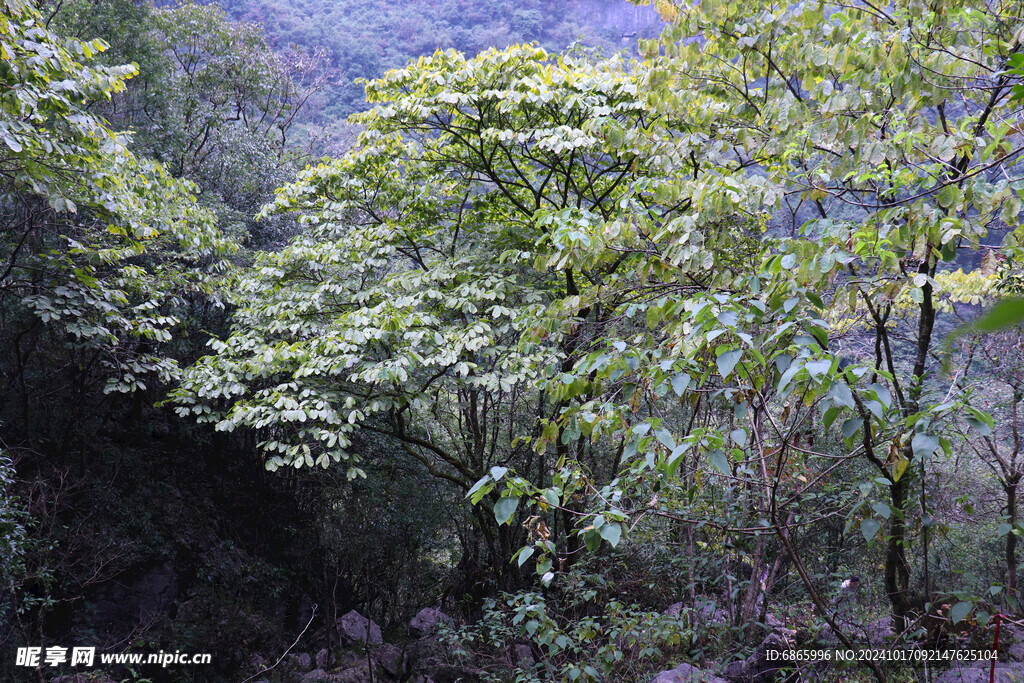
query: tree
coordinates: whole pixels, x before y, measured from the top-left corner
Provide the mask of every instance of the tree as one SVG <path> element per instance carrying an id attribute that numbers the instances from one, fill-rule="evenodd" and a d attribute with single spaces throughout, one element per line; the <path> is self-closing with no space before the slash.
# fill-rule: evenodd
<path id="1" fill-rule="evenodd" d="M 574 254 L 597 239 L 653 242 L 651 225 L 678 211 L 667 172 L 689 150 L 667 133 L 662 140 L 639 132 L 665 130 L 661 116 L 640 92 L 645 71 L 625 72 L 619 62 L 551 57 L 539 48 L 527 46 L 485 53 L 473 59 L 441 52 L 366 86 L 369 98 L 380 105 L 358 119 L 366 127 L 359 148 L 342 159 L 304 172 L 263 214 L 300 210 L 308 232 L 279 253 L 263 254 L 235 291 L 239 308 L 231 337 L 211 342 L 215 353 L 192 368 L 175 396 L 181 414 L 195 414 L 228 430 L 244 425 L 264 430 L 269 467 L 349 460 L 353 477 L 360 473 L 347 449 L 357 428 L 388 432 L 435 474 L 482 499 L 488 491 L 473 487 L 485 474 L 499 481 L 509 466 L 543 484 L 552 466 L 543 449 L 530 450 L 521 438 L 557 421 L 566 404 L 558 391 L 537 391 L 558 385 L 562 370 L 571 367 L 585 339 L 598 334 L 604 322 L 599 301 L 579 315 L 575 329 L 559 325 L 526 346 L 519 341 L 530 327 L 546 323 L 543 308 L 565 296 L 577 302 L 613 282 L 624 257 L 608 253 L 588 264 Z M 613 454 L 587 447 L 579 435 L 558 444 L 558 455 L 584 458 L 607 476 L 616 470 Z M 492 495 L 486 499 L 486 516 L 504 522 L 515 517 L 515 498 Z M 492 548 L 492 560 L 511 553 L 523 533 L 512 528 Z M 614 221 L 637 204 L 645 208 L 641 226 Z M 493 524 L 481 517 L 480 528 L 491 537 Z M 568 530 L 564 521 L 551 523 L 557 535 Z"/>
<path id="2" fill-rule="evenodd" d="M 109 100 L 135 72 L 133 67 L 88 66 L 81 62 L 106 49 L 102 41 L 67 40 L 47 30 L 35 9 L 6 3 L 3 14 L 0 112 L 3 143 L 0 209 L 5 227 L 0 234 L 0 305 L 11 315 L 31 314 L 33 319 L 13 339 L 15 375 L 24 379 L 25 337 L 38 339 L 39 325 L 56 332 L 69 352 L 77 355 L 80 369 L 99 368 L 109 390 L 132 391 L 152 375 L 166 382 L 176 373 L 176 363 L 158 350 L 178 321 L 174 308 L 190 295 L 207 296 L 214 290 L 212 273 L 202 268 L 231 246 L 216 232 L 211 215 L 196 204 L 191 184 L 172 179 L 160 165 L 136 157 L 127 149 L 127 138 L 110 130 L 89 108 L 93 102 Z"/>
<path id="3" fill-rule="evenodd" d="M 53 23 L 68 35 L 102 35 L 113 47 L 101 57 L 106 64 L 136 63 L 140 72 L 120 93 L 97 110 L 115 126 L 133 129 L 133 151 L 161 162 L 175 177 L 187 179 L 197 184 L 202 203 L 216 213 L 221 228 L 256 239 L 257 245 L 284 244 L 286 226 L 265 222 L 258 231 L 253 217 L 261 205 L 271 199 L 274 189 L 293 176 L 305 154 L 291 132 L 309 99 L 329 83 L 324 54 L 293 49 L 276 54 L 270 47 L 260 24 L 230 21 L 217 5 L 198 5 L 187 1 L 163 8 L 121 1 L 99 5 L 75 0 L 53 8 Z"/>
<path id="4" fill-rule="evenodd" d="M 805 546 L 836 519 L 859 531 L 870 553 L 884 544 L 884 585 L 898 623 L 907 626 L 938 593 L 928 567 L 936 528 L 928 490 L 931 464 L 953 446 L 947 435 L 962 402 L 949 399 L 934 356 L 942 308 L 958 296 L 955 277 L 943 269 L 963 252 L 999 250 L 982 242 L 988 229 L 1016 228 L 1019 208 L 1013 76 L 1003 72 L 1015 44 L 1006 17 L 987 5 L 938 9 L 909 2 L 890 7 L 817 5 L 782 8 L 714 3 L 659 8 L 676 22 L 661 41 L 642 43 L 650 61 L 630 68 L 519 47 L 470 59 L 442 52 L 366 85 L 372 103 L 360 148 L 343 160 L 307 171 L 270 210 L 300 210 L 311 233 L 278 255 L 264 255 L 238 289 L 242 307 L 233 332 L 190 372 L 176 396 L 182 413 L 201 414 L 225 430 L 245 425 L 265 430 L 271 466 L 341 460 L 356 425 L 389 433 L 506 526 L 505 548 L 525 520 L 532 533 L 515 558 L 548 580 L 587 548 L 619 544 L 625 527 L 656 516 L 691 535 L 713 528 L 744 549 L 741 619 L 751 618 L 785 563 L 794 567 L 817 610 L 835 627 Z M 481 458 L 472 451 L 496 434 L 508 441 Z M 791 237 L 767 218 L 788 207 Z M 507 391 L 522 391 L 518 409 L 503 400 Z"/>
<path id="5" fill-rule="evenodd" d="M 775 6 L 706 2 L 674 6 L 675 23 L 662 39 L 641 45 L 647 55 L 670 74 L 654 92 L 672 92 L 690 129 L 729 152 L 733 196 L 767 179 L 768 190 L 750 198 L 749 212 L 789 203 L 801 231 L 764 255 L 753 296 L 730 294 L 709 309 L 691 296 L 666 300 L 663 310 L 689 312 L 684 334 L 666 344 L 649 335 L 612 342 L 652 353 L 683 352 L 685 361 L 718 356 L 718 367 L 697 367 L 700 377 L 719 375 L 722 384 L 704 389 L 734 401 L 754 423 L 735 441 L 734 464 L 723 456 L 731 419 L 706 432 L 675 424 L 658 439 L 670 453 L 697 444 L 723 478 L 747 467 L 771 501 L 755 495 L 753 509 L 768 514 L 747 530 L 773 530 L 794 564 L 800 563 L 775 495 L 806 461 L 834 456 L 816 452 L 805 440 L 819 422 L 826 432 L 839 425 L 848 446 L 880 475 L 864 491 L 880 490 L 884 501 L 875 501 L 870 493 L 848 513 L 870 543 L 886 522 L 885 587 L 900 624 L 911 615 L 911 530 L 917 522 L 921 544 L 919 585 L 926 604 L 935 593 L 927 566 L 935 523 L 928 512 L 927 471 L 934 452 L 951 446 L 942 429 L 949 409 L 932 355 L 936 332 L 941 264 L 955 261 L 962 250 L 997 248 L 980 244 L 988 229 L 1018 226 L 1020 184 L 1013 169 L 1022 150 L 1014 123 L 1018 105 L 1009 99 L 1015 78 L 1005 73 L 1008 57 L 1018 49 L 1011 18 L 1018 8 L 915 3 Z M 802 325 L 810 336 L 762 337 L 767 312 L 779 316 L 777 305 L 808 316 Z M 618 434 L 641 436 L 662 423 L 634 426 L 619 413 L 611 423 Z M 751 352 L 729 336 L 745 310 Z M 675 377 L 641 373 L 654 395 Z M 687 196 L 695 203 L 715 194 L 697 180 Z M 606 522 L 608 500 L 625 493 L 612 490 L 595 500 Z M 791 504 L 812 488 L 808 483 L 784 499 Z M 816 477 L 829 477 L 828 459 L 818 461 Z M 790 330 L 800 322 L 782 315 L 774 321 Z M 576 378 L 593 369 L 585 362 L 576 368 Z M 769 442 L 758 419 L 772 425 Z M 677 381 L 685 389 L 691 376 Z"/>

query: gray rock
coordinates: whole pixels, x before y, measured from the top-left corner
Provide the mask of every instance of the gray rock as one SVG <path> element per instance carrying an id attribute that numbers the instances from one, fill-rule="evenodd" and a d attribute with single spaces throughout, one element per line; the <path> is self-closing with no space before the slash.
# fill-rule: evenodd
<path id="1" fill-rule="evenodd" d="M 700 622 L 707 622 L 714 621 L 716 617 L 716 612 L 718 611 L 716 603 L 713 601 L 708 600 L 701 603 L 697 611 Z"/>
<path id="2" fill-rule="evenodd" d="M 316 653 L 316 664 L 317 668 L 327 670 L 332 664 L 332 658 L 327 648 L 323 648 Z"/>
<path id="3" fill-rule="evenodd" d="M 361 666 L 353 667 L 336 672 L 328 672 L 318 668 L 306 674 L 301 680 L 305 683 L 368 683 L 371 679 L 369 672 L 365 664 Z"/>
<path id="4" fill-rule="evenodd" d="M 306 672 L 314 668 L 312 657 L 307 653 L 293 653 L 288 656 L 287 660 L 290 665 L 299 671 Z"/>
<path id="5" fill-rule="evenodd" d="M 382 633 L 379 625 L 353 610 L 341 617 L 338 622 L 338 629 L 345 643 L 362 643 L 370 645 L 375 645 L 383 642 Z"/>
<path id="6" fill-rule="evenodd" d="M 397 677 L 402 670 L 403 658 L 403 654 L 400 648 L 391 644 L 385 643 L 372 648 L 371 653 L 372 659 L 392 677 Z"/>
<path id="7" fill-rule="evenodd" d="M 726 666 L 723 672 L 723 676 L 729 681 L 742 680 L 744 676 L 744 669 L 746 662 L 744 661 L 733 661 Z"/>
<path id="8" fill-rule="evenodd" d="M 682 663 L 674 669 L 659 672 L 649 683 L 726 683 L 725 679 L 719 677 L 709 672 L 700 669 L 688 663 Z"/>
<path id="9" fill-rule="evenodd" d="M 795 632 L 780 628 L 769 634 L 758 646 L 753 654 L 744 661 L 730 663 L 723 673 L 724 678 L 737 683 L 772 683 L 780 670 L 789 664 L 781 660 L 768 660 L 767 651 L 780 651 L 793 649 L 795 644 Z"/>
<path id="10" fill-rule="evenodd" d="M 1004 624 L 1001 628 L 1000 646 L 1006 643 L 1005 651 L 1000 653 L 1000 661 L 1019 662 L 1024 661 L 1024 629 L 1011 624 Z"/>
<path id="11" fill-rule="evenodd" d="M 439 609 L 431 607 L 420 610 L 410 622 L 409 627 L 411 632 L 415 635 L 421 637 L 431 635 L 438 627 L 442 622 L 451 625 L 455 622 Z"/>
<path id="12" fill-rule="evenodd" d="M 528 668 L 533 666 L 536 661 L 531 647 L 526 644 L 517 644 L 514 646 L 513 657 L 514 662 L 518 667 Z"/>
<path id="13" fill-rule="evenodd" d="M 411 670 L 422 673 L 436 662 L 440 662 L 444 658 L 445 648 L 440 642 L 438 636 L 430 636 L 412 642 L 408 644 L 406 651 Z"/>
<path id="14" fill-rule="evenodd" d="M 935 679 L 935 683 L 989 683 L 991 662 L 975 662 L 968 666 L 955 665 Z M 1001 664 L 997 663 L 995 667 L 995 683 L 1021 683 L 1024 679 L 1024 664 L 1019 663 L 1007 664 Z"/>
<path id="15" fill-rule="evenodd" d="M 682 614 L 684 607 L 684 603 L 680 602 L 671 604 L 664 612 L 664 615 L 669 616 L 678 616 Z"/>
<path id="16" fill-rule="evenodd" d="M 884 643 L 887 637 L 891 637 L 893 632 L 892 625 L 892 617 L 886 617 L 882 619 L 865 625 L 865 635 L 867 640 L 870 645 L 880 645 Z"/>

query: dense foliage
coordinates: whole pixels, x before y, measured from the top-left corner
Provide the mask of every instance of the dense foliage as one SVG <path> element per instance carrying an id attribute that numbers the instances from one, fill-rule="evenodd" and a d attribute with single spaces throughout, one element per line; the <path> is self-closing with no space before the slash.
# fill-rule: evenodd
<path id="1" fill-rule="evenodd" d="M 248 4 L 271 37 L 212 6 L 57 5 L 50 22 L 70 33 L 108 29 L 112 44 L 64 38 L 32 7 L 5 4 L 0 47 L 3 226 L 0 230 L 0 370 L 9 390 L 0 410 L 0 533 L 10 558 L 0 562 L 1 638 L 89 637 L 108 646 L 124 635 L 172 645 L 236 646 L 210 677 L 262 672 L 248 652 L 282 652 L 294 634 L 336 649 L 336 618 L 355 606 L 384 623 L 396 638 L 418 607 L 440 604 L 462 622 L 442 633 L 444 664 L 468 680 L 647 680 L 659 666 L 687 661 L 716 670 L 782 625 L 811 646 L 971 647 L 992 641 L 993 618 L 1019 615 L 1021 436 L 1021 108 L 1024 92 L 1019 3 L 733 3 L 655 3 L 669 28 L 638 43 L 642 60 L 566 50 L 567 5 L 434 2 L 420 15 L 367 3 L 304 7 L 322 20 L 300 28 L 290 14 Z M 365 76 L 435 45 L 477 52 L 438 50 L 364 83 L 352 150 L 299 170 L 305 155 L 288 135 L 304 104 L 350 107 L 351 91 L 332 88 L 331 68 L 359 63 Z M 166 586 L 146 607 L 148 625 L 111 620 L 112 583 Z M 353 37 L 323 32 L 362 11 L 379 19 L 357 56 Z M 898 664 L 860 661 L 835 676 L 907 677 Z M 284 41 L 333 50 L 272 54 Z M 121 12 L 135 32 L 107 26 Z M 207 527 L 189 509 L 221 521 Z"/>

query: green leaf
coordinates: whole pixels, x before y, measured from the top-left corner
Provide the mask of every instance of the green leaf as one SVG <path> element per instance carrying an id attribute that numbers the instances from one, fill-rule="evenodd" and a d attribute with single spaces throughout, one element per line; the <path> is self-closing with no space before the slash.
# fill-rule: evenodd
<path id="1" fill-rule="evenodd" d="M 817 379 L 830 370 L 832 366 L 832 359 L 822 359 L 816 361 L 808 362 L 805 366 L 812 378 Z"/>
<path id="2" fill-rule="evenodd" d="M 939 446 L 939 440 L 938 436 L 924 433 L 917 433 L 912 440 L 912 449 L 915 457 L 926 457 L 932 455 Z"/>
<path id="3" fill-rule="evenodd" d="M 709 454 L 709 460 L 713 467 L 721 473 L 724 474 L 730 474 L 730 469 L 728 460 L 726 455 L 722 449 L 714 449 Z"/>
<path id="4" fill-rule="evenodd" d="M 970 602 L 961 601 L 954 605 L 950 611 L 950 619 L 954 625 L 964 620 L 970 613 L 974 606 Z"/>
<path id="5" fill-rule="evenodd" d="M 860 528 L 861 527 L 862 534 L 866 542 L 870 543 L 871 541 L 879 531 L 881 525 L 877 520 L 871 519 L 866 519 L 861 522 Z"/>
<path id="6" fill-rule="evenodd" d="M 724 378 L 728 377 L 733 371 L 743 354 L 742 349 L 736 349 L 727 351 L 718 356 L 717 360 L 717 364 L 720 375 Z"/>
<path id="7" fill-rule="evenodd" d="M 848 386 L 841 381 L 837 381 L 832 385 L 830 393 L 831 398 L 837 405 L 852 409 L 856 408 L 852 393 Z"/>
<path id="8" fill-rule="evenodd" d="M 620 541 L 621 535 L 621 528 L 619 524 L 615 523 L 604 524 L 600 529 L 600 534 L 603 539 L 609 542 L 612 547 L 616 547 Z"/>
<path id="9" fill-rule="evenodd" d="M 973 417 L 967 417 L 966 422 L 978 431 L 983 436 L 990 436 L 992 432 L 991 427 L 983 421 Z"/>
<path id="10" fill-rule="evenodd" d="M 490 471 L 490 475 L 496 483 L 508 472 L 507 468 L 498 466 L 493 466 Z"/>
<path id="11" fill-rule="evenodd" d="M 948 209 L 958 202 L 960 198 L 960 192 L 956 185 L 950 184 L 942 188 L 937 195 L 937 199 L 941 207 Z"/>
<path id="12" fill-rule="evenodd" d="M 1024 319 L 1024 298 L 1013 298 L 1000 301 L 986 313 L 974 320 L 971 326 L 976 332 L 991 333 L 1019 325 Z"/>
<path id="13" fill-rule="evenodd" d="M 682 396 L 688 387 L 691 381 L 691 377 L 687 373 L 682 373 L 675 376 L 671 381 L 671 385 L 673 390 L 677 396 Z"/>
<path id="14" fill-rule="evenodd" d="M 518 566 L 522 567 L 530 558 L 534 554 L 535 550 L 533 547 L 526 547 L 521 550 L 519 554 L 518 561 Z"/>
<path id="15" fill-rule="evenodd" d="M 473 485 L 466 494 L 465 497 L 467 498 L 471 496 L 482 488 L 486 484 L 491 480 L 490 475 L 485 475 Z"/>
<path id="16" fill-rule="evenodd" d="M 827 432 L 832 426 L 836 418 L 840 412 L 840 408 L 833 405 L 828 408 L 823 414 L 822 423 L 823 429 Z"/>
<path id="17" fill-rule="evenodd" d="M 510 520 L 514 514 L 519 504 L 519 498 L 510 496 L 499 499 L 495 504 L 494 509 L 494 513 L 497 523 L 500 525 L 504 524 Z"/>
<path id="18" fill-rule="evenodd" d="M 588 552 L 595 552 L 600 548 L 601 537 L 599 533 L 593 529 L 589 529 L 584 532 L 584 539 Z"/>

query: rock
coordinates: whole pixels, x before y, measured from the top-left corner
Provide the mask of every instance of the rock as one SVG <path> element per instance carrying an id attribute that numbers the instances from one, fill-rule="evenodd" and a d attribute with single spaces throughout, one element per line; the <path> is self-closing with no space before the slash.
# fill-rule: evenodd
<path id="1" fill-rule="evenodd" d="M 775 629 L 784 627 L 785 625 L 783 621 L 779 619 L 772 613 L 768 613 L 765 617 L 765 624 L 768 628 L 773 630 Z"/>
<path id="2" fill-rule="evenodd" d="M 672 604 L 665 610 L 663 614 L 667 616 L 678 616 L 682 614 L 685 605 L 681 602 L 677 602 Z"/>
<path id="3" fill-rule="evenodd" d="M 515 644 L 513 652 L 513 661 L 515 665 L 524 668 L 531 668 L 535 663 L 535 658 L 531 647 L 526 644 Z"/>
<path id="4" fill-rule="evenodd" d="M 322 648 L 316 655 L 316 664 L 317 668 L 327 670 L 332 664 L 332 658 L 327 648 Z"/>
<path id="5" fill-rule="evenodd" d="M 379 625 L 353 610 L 341 617 L 338 622 L 338 628 L 344 643 L 361 643 L 375 645 L 383 642 L 382 633 Z"/>
<path id="6" fill-rule="evenodd" d="M 688 663 L 682 663 L 674 669 L 659 672 L 649 683 L 726 683 L 725 679 L 719 677 L 709 672 L 700 669 Z"/>
<path id="7" fill-rule="evenodd" d="M 746 662 L 744 661 L 733 661 L 726 666 L 723 672 L 723 676 L 729 681 L 744 680 L 744 669 Z"/>
<path id="8" fill-rule="evenodd" d="M 1001 631 L 1000 645 L 1006 643 L 1005 653 L 1000 651 L 1000 661 L 1019 662 L 1024 661 L 1024 629 L 1015 626 L 1011 624 L 1003 624 Z"/>
<path id="9" fill-rule="evenodd" d="M 378 664 L 392 677 L 398 677 L 400 672 L 402 671 L 403 655 L 402 651 L 395 645 L 385 643 L 371 648 L 371 658 Z"/>
<path id="10" fill-rule="evenodd" d="M 758 646 L 755 651 L 747 660 L 740 662 L 731 662 L 726 668 L 722 675 L 727 679 L 739 683 L 771 683 L 781 668 L 788 666 L 787 662 L 781 660 L 769 661 L 767 651 L 793 650 L 795 633 L 786 629 L 779 628 L 768 635 Z"/>
<path id="11" fill-rule="evenodd" d="M 870 645 L 880 645 L 884 643 L 886 638 L 892 636 L 892 617 L 886 617 L 882 619 L 865 625 L 865 635 L 867 640 Z"/>
<path id="12" fill-rule="evenodd" d="M 968 666 L 961 666 L 955 665 L 935 679 L 935 683 L 989 683 L 991 662 L 976 662 Z M 997 663 L 995 667 L 995 675 L 994 679 L 996 683 L 1021 683 L 1024 679 L 1024 664 L 1020 663 L 1004 664 Z"/>
<path id="13" fill-rule="evenodd" d="M 369 672 L 365 664 L 350 668 L 337 672 L 328 672 L 318 668 L 306 674 L 300 679 L 305 683 L 368 683 L 371 679 Z"/>
<path id="14" fill-rule="evenodd" d="M 301 672 L 307 672 L 314 668 L 313 665 L 313 658 L 307 653 L 295 653 L 288 656 L 287 660 L 290 665 Z"/>
<path id="15" fill-rule="evenodd" d="M 410 622 L 409 627 L 411 632 L 415 635 L 421 637 L 431 635 L 438 627 L 442 622 L 451 625 L 455 622 L 439 609 L 430 607 L 420 610 Z"/>
<path id="16" fill-rule="evenodd" d="M 702 625 L 713 625 L 728 624 L 730 620 L 728 614 L 725 610 L 719 609 L 714 601 L 710 600 L 702 600 L 698 605 L 691 613 L 697 624 Z"/>
<path id="17" fill-rule="evenodd" d="M 406 651 L 411 669 L 420 672 L 431 666 L 433 662 L 442 660 L 445 650 L 437 636 L 432 636 L 414 641 L 409 644 Z"/>

